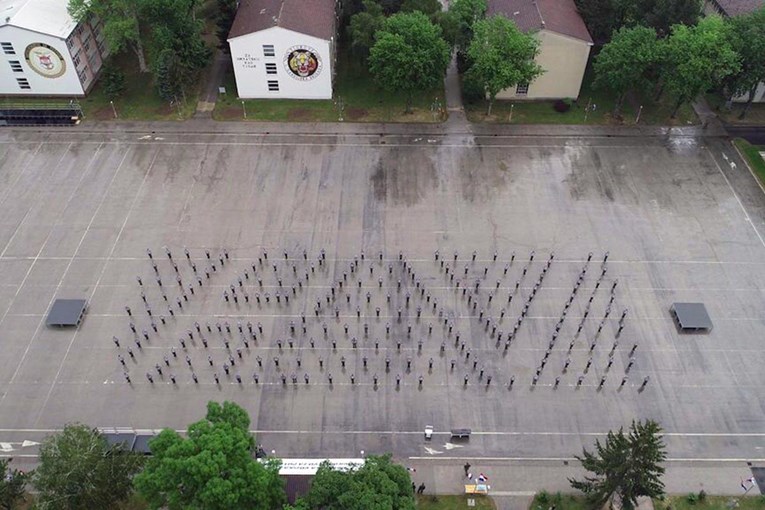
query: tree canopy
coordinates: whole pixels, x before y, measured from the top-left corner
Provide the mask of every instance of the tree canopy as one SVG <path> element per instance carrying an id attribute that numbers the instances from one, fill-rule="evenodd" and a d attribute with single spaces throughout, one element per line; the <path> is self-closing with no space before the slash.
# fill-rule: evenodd
<path id="1" fill-rule="evenodd" d="M 600 508 L 614 497 L 620 498 L 623 510 L 634 510 L 638 497 L 645 496 L 656 498 L 664 495 L 664 485 L 661 479 L 665 469 L 660 465 L 666 458 L 666 450 L 661 434 L 662 429 L 656 422 L 649 420 L 643 423 L 633 421 L 626 436 L 622 428 L 615 432 L 609 432 L 604 443 L 597 439 L 594 453 L 584 449 L 581 457 L 577 456 L 585 470 L 594 473 L 581 480 L 569 479 L 572 487 L 582 491 L 594 508 Z"/>
<path id="2" fill-rule="evenodd" d="M 473 37 L 473 27 L 476 22 L 484 18 L 487 10 L 487 5 L 486 0 L 455 0 L 450 4 L 448 13 L 456 25 L 456 35 L 454 43 L 458 51 L 464 53 Z"/>
<path id="3" fill-rule="evenodd" d="M 24 499 L 26 485 L 30 475 L 19 470 L 11 468 L 8 459 L 0 459 L 0 507 L 4 510 L 12 510 Z"/>
<path id="4" fill-rule="evenodd" d="M 370 71 L 377 83 L 386 90 L 403 92 L 406 96 L 406 111 L 410 113 L 412 97 L 415 92 L 431 90 L 442 83 L 450 57 L 450 48 L 441 36 L 441 28 L 432 23 L 425 14 L 418 12 L 412 13 L 398 13 L 386 19 L 382 29 L 378 31 L 376 40 L 370 51 L 369 62 Z"/>
<path id="5" fill-rule="evenodd" d="M 40 448 L 39 465 L 33 475 L 32 482 L 38 493 L 38 508 L 43 509 L 82 510 L 91 510 L 95 508 L 110 508 L 116 503 L 127 498 L 132 491 L 132 477 L 141 467 L 143 463 L 142 456 L 125 450 L 121 445 L 110 447 L 103 436 L 96 430 L 80 424 L 66 425 L 62 432 L 46 438 Z"/>
<path id="6" fill-rule="evenodd" d="M 740 68 L 739 57 L 730 44 L 726 24 L 719 16 L 709 16 L 702 19 L 696 26 L 676 25 L 672 27 L 672 32 L 666 43 L 664 66 L 662 73 L 664 83 L 668 91 L 676 97 L 676 105 L 671 117 L 675 117 L 680 106 L 685 102 L 694 100 L 699 94 L 721 83 L 724 78 L 737 72 Z"/>
<path id="7" fill-rule="evenodd" d="M 351 47 L 366 58 L 374 42 L 377 31 L 381 29 L 385 22 L 385 16 L 382 7 L 374 0 L 363 0 L 363 10 L 351 16 L 347 30 L 351 41 Z"/>
<path id="8" fill-rule="evenodd" d="M 334 470 L 329 463 L 322 464 L 313 480 L 309 493 L 302 502 L 303 508 L 318 509 L 331 508 L 335 510 L 414 510 L 415 506 L 410 476 L 404 467 L 391 462 L 390 455 L 384 456 L 369 456 L 363 466 L 347 472 Z"/>
<path id="9" fill-rule="evenodd" d="M 609 89 L 617 94 L 617 100 L 615 104 L 615 115 L 618 115 L 626 93 L 632 89 L 646 88 L 649 84 L 648 74 L 659 64 L 661 56 L 660 43 L 657 39 L 655 29 L 639 26 L 629 28 L 622 28 L 615 32 L 610 42 L 605 45 L 595 59 L 594 67 L 595 75 L 594 83 L 596 87 Z"/>
<path id="10" fill-rule="evenodd" d="M 732 17 L 728 21 L 729 25 L 729 40 L 733 49 L 739 56 L 741 65 L 739 71 L 732 74 L 726 81 L 729 91 L 733 95 L 748 95 L 747 104 L 740 114 L 740 118 L 744 118 L 752 103 L 758 85 L 765 80 L 765 6 L 749 14 Z"/>
<path id="11" fill-rule="evenodd" d="M 188 426 L 186 439 L 172 430 L 166 429 L 150 442 L 152 455 L 145 468 L 135 479 L 135 487 L 153 508 L 167 507 L 171 510 L 225 510 L 233 508 L 246 508 L 254 510 L 270 510 L 281 507 L 285 500 L 283 484 L 278 475 L 279 462 L 273 459 L 261 464 L 253 458 L 254 439 L 248 429 L 250 422 L 248 415 L 243 409 L 231 402 L 218 403 L 208 402 L 206 418 Z"/>
<path id="12" fill-rule="evenodd" d="M 465 76 L 466 80 L 478 85 L 489 98 L 487 115 L 491 114 L 491 108 L 497 94 L 501 91 L 519 83 L 529 83 L 544 71 L 534 60 L 538 50 L 538 42 L 534 36 L 522 33 L 513 22 L 502 16 L 496 15 L 489 18 L 476 21 L 473 26 L 473 38 L 467 50 L 470 66 Z"/>

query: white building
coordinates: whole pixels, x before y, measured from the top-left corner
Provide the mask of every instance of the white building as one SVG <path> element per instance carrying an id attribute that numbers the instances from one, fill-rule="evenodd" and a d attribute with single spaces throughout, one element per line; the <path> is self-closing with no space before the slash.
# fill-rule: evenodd
<path id="1" fill-rule="evenodd" d="M 239 98 L 249 98 L 332 99 L 337 19 L 336 0 L 241 0 L 228 40 L 236 79 Z"/>
<path id="2" fill-rule="evenodd" d="M 102 24 L 95 18 L 78 24 L 67 12 L 67 0 L 0 0 L 0 49 L 5 62 L 0 62 L 0 94 L 23 96 L 84 96 L 92 87 L 108 52 L 101 30 Z"/>

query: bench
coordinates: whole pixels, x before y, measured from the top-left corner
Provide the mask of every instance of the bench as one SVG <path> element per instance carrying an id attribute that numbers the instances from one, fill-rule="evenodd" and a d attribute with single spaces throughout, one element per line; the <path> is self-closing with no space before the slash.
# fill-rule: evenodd
<path id="1" fill-rule="evenodd" d="M 454 429 L 451 429 L 451 437 L 454 438 L 469 438 L 471 434 L 471 429 L 467 428 L 458 428 Z"/>

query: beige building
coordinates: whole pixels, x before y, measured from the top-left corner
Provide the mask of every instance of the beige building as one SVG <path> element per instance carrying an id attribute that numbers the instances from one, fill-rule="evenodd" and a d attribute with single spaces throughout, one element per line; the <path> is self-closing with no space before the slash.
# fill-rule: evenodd
<path id="1" fill-rule="evenodd" d="M 578 97 L 593 41 L 572 0 L 488 0 L 487 16 L 502 15 L 514 21 L 521 31 L 534 34 L 540 42 L 539 53 L 536 58 L 537 63 L 544 69 L 544 73 L 531 83 L 518 85 L 499 93 L 496 99 L 557 99 Z"/>

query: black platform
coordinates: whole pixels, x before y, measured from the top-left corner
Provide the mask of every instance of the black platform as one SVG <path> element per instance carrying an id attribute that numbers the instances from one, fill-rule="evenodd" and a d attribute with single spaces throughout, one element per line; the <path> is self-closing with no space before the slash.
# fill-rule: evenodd
<path id="1" fill-rule="evenodd" d="M 83 299 L 57 299 L 52 306 L 47 316 L 46 323 L 49 326 L 56 326 L 60 327 L 71 326 L 79 326 L 87 307 L 87 301 Z"/>
<path id="2" fill-rule="evenodd" d="M 713 326 L 710 318 L 703 303 L 675 303 L 671 306 L 670 311 L 679 329 L 684 332 L 695 332 L 710 331 Z"/>

